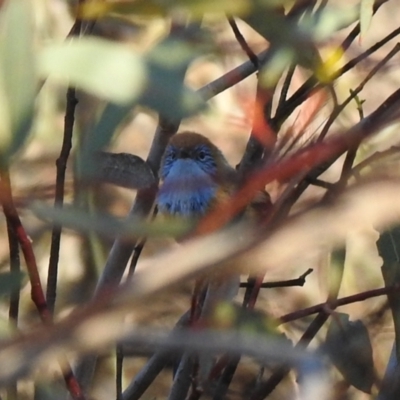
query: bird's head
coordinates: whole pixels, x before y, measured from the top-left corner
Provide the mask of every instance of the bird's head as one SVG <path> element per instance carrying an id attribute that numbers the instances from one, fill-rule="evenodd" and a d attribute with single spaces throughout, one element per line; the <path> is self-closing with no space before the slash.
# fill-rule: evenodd
<path id="1" fill-rule="evenodd" d="M 161 212 L 186 217 L 194 217 L 204 214 L 218 195 L 219 191 L 231 181 L 235 172 L 229 165 L 220 150 L 208 139 L 202 135 L 192 132 L 184 132 L 173 137 L 167 147 L 161 164 L 160 177 L 162 182 L 158 197 L 158 205 Z"/>

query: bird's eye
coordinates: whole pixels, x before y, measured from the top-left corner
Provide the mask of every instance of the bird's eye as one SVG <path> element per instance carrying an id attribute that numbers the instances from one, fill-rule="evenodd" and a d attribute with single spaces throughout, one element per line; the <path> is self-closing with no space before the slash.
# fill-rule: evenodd
<path id="1" fill-rule="evenodd" d="M 197 155 L 197 158 L 201 161 L 205 160 L 206 156 L 206 153 L 203 151 L 199 151 Z"/>

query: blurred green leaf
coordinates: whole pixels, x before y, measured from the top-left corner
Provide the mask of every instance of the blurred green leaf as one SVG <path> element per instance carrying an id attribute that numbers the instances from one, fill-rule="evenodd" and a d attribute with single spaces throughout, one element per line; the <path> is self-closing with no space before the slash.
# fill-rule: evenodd
<path id="1" fill-rule="evenodd" d="M 39 55 L 39 70 L 43 77 L 50 77 L 66 85 L 75 86 L 99 97 L 116 103 L 125 104 L 138 97 L 146 85 L 148 77 L 144 62 L 140 56 L 124 45 L 98 38 L 86 37 L 63 43 L 47 46 Z"/>
<path id="2" fill-rule="evenodd" d="M 299 24 L 299 28 L 314 41 L 321 41 L 326 39 L 336 32 L 347 27 L 358 20 L 359 14 L 358 6 L 327 6 L 312 14 L 306 14 Z"/>
<path id="3" fill-rule="evenodd" d="M 104 236 L 114 238 L 118 236 L 129 239 L 145 236 L 164 236 L 179 237 L 188 232 L 194 226 L 190 221 L 177 218 L 165 220 L 161 218 L 151 222 L 138 218 L 129 217 L 127 218 L 119 218 L 103 213 L 90 213 L 71 206 L 66 206 L 62 209 L 50 207 L 40 203 L 36 203 L 31 206 L 32 210 L 38 218 L 81 232 L 96 232 Z"/>
<path id="4" fill-rule="evenodd" d="M 3 272 L 1 273 L 0 274 L 0 296 L 4 296 L 9 295 L 10 292 L 19 288 L 23 279 L 25 275 L 25 274 L 21 272 L 15 273 L 17 272 Z"/>
<path id="5" fill-rule="evenodd" d="M 400 285 L 400 227 L 398 226 L 388 231 L 383 232 L 377 242 L 377 246 L 379 254 L 383 258 L 382 273 L 386 286 Z M 387 296 L 392 313 L 394 322 L 397 359 L 400 360 L 400 294 L 396 293 L 389 293 Z"/>
<path id="6" fill-rule="evenodd" d="M 0 147 L 6 156 L 11 156 L 24 142 L 30 130 L 33 117 L 33 110 L 37 87 L 37 81 L 35 59 L 33 48 L 33 35 L 32 8 L 29 2 L 22 0 L 13 0 L 3 5 L 2 12 L 0 16 L 0 92 L 2 127 L 0 134 Z"/>
<path id="7" fill-rule="evenodd" d="M 93 1 L 84 3 L 79 7 L 78 12 L 81 17 L 86 19 L 99 18 L 109 13 L 132 14 L 144 16 L 163 17 L 175 11 L 184 11 L 190 13 L 192 18 L 201 17 L 206 13 L 217 13 L 242 14 L 249 11 L 251 6 L 251 2 L 247 0 L 221 0 L 219 1 L 211 0 L 136 0 L 134 1 Z M 270 0 L 269 2 L 277 2 Z"/>
<path id="8" fill-rule="evenodd" d="M 347 383 L 366 393 L 370 393 L 374 380 L 374 372 L 372 348 L 367 329 L 360 320 L 354 321 L 350 321 L 348 315 L 343 313 L 334 313 L 327 332 L 324 348 L 335 367 L 340 371 Z"/>
<path id="9" fill-rule="evenodd" d="M 287 55 L 291 55 L 291 60 L 285 64 L 295 61 L 307 68 L 313 69 L 319 65 L 320 58 L 314 43 L 328 38 L 333 33 L 348 26 L 357 20 L 358 16 L 358 9 L 355 7 L 325 7 L 312 14 L 307 14 L 302 16 L 301 20 L 297 20 L 286 16 L 277 9 L 269 8 L 260 0 L 255 2 L 255 6 L 250 14 L 243 18 L 243 20 L 270 42 L 271 49 L 275 49 L 280 59 L 285 59 Z M 285 54 L 285 57 L 279 54 L 282 52 Z M 264 66 L 268 70 L 269 66 Z"/>
<path id="10" fill-rule="evenodd" d="M 180 34 L 178 34 L 178 38 L 170 37 L 161 42 L 147 54 L 146 59 L 148 68 L 149 82 L 148 86 L 139 100 L 140 103 L 156 111 L 168 119 L 173 120 L 184 118 L 194 114 L 204 109 L 206 105 L 204 101 L 198 93 L 188 87 L 184 83 L 184 79 L 188 67 L 194 60 L 203 54 L 201 47 L 196 46 L 180 38 Z"/>
<path id="11" fill-rule="evenodd" d="M 248 334 L 261 334 L 273 336 L 281 338 L 285 336 L 283 334 L 278 328 L 277 321 L 264 313 L 258 310 L 244 308 L 234 303 L 221 301 L 217 303 L 210 314 L 204 320 L 209 328 L 216 329 L 236 330 Z"/>
<path id="12" fill-rule="evenodd" d="M 373 12 L 374 0 L 361 0 L 360 5 L 360 40 L 362 40 L 365 36 L 370 26 L 372 20 Z"/>
<path id="13" fill-rule="evenodd" d="M 198 93 L 184 85 L 184 78 L 189 64 L 201 54 L 194 48 L 190 46 L 183 40 L 172 35 L 161 42 L 150 51 L 144 58 L 147 71 L 147 78 L 146 85 L 140 97 L 126 105 L 108 103 L 93 129 L 87 133 L 83 151 L 79 162 L 84 175 L 86 169 L 90 168 L 88 155 L 107 146 L 118 127 L 129 114 L 135 106 L 140 104 L 150 108 L 169 120 L 176 120 L 193 114 L 205 108 L 205 103 Z"/>

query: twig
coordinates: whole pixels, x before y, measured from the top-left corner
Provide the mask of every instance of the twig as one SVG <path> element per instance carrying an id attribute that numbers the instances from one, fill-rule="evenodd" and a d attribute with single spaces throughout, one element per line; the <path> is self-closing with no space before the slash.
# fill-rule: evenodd
<path id="1" fill-rule="evenodd" d="M 123 400 L 138 400 L 165 366 L 170 362 L 174 355 L 174 352 L 162 350 L 153 355 L 142 370 L 136 375 L 123 394 Z M 186 326 L 189 324 L 190 316 L 190 312 L 185 312 L 181 317 L 176 324 L 172 334 L 176 330 Z"/>
<path id="2" fill-rule="evenodd" d="M 353 295 L 347 296 L 333 301 L 321 303 L 304 309 L 295 311 L 287 314 L 279 318 L 279 323 L 282 324 L 290 322 L 320 312 L 327 312 L 328 309 L 332 311 L 339 307 L 350 304 L 363 301 L 367 299 L 380 296 L 399 292 L 400 288 L 397 286 L 387 286 L 389 287 L 384 287 L 367 291 Z"/>
<path id="3" fill-rule="evenodd" d="M 304 286 L 304 285 L 306 281 L 306 277 L 312 273 L 313 269 L 310 268 L 298 278 L 284 281 L 270 282 L 265 282 L 260 285 L 260 288 L 276 288 L 285 287 L 300 286 Z M 251 286 L 251 283 L 245 282 L 241 282 L 239 287 L 244 287 L 246 288 Z"/>
<path id="4" fill-rule="evenodd" d="M 236 39 L 244 52 L 245 52 L 249 59 L 253 64 L 255 69 L 258 70 L 259 68 L 259 59 L 255 54 L 246 41 L 239 29 L 234 18 L 232 17 L 227 17 L 229 25 L 230 25 L 234 34 Z"/>
<path id="5" fill-rule="evenodd" d="M 124 357 L 123 350 L 121 345 L 117 344 L 116 349 L 116 400 L 122 400 L 122 386 L 123 366 L 123 361 Z"/>
<path id="6" fill-rule="evenodd" d="M 380 62 L 375 65 L 363 80 L 357 87 L 356 89 L 352 90 L 350 94 L 344 102 L 336 107 L 335 108 L 329 117 L 318 138 L 318 140 L 323 140 L 328 132 L 329 129 L 333 123 L 339 115 L 344 109 L 363 89 L 369 80 L 373 78 L 380 68 L 381 68 L 392 58 L 400 51 L 400 45 L 398 42 L 393 48 Z"/>
<path id="7" fill-rule="evenodd" d="M 353 168 L 352 173 L 354 175 L 358 175 L 361 171 L 363 169 L 369 166 L 370 164 L 390 156 L 400 153 L 400 146 L 393 146 L 388 149 L 383 151 L 379 151 L 374 153 L 370 156 L 364 160 L 362 161 Z"/>
<path id="8" fill-rule="evenodd" d="M 54 205 L 55 209 L 63 207 L 64 197 L 64 189 L 67 163 L 72 146 L 72 140 L 75 116 L 75 111 L 77 103 L 76 92 L 75 88 L 71 87 L 67 89 L 66 98 L 66 109 L 65 113 L 63 141 L 59 157 L 56 162 L 56 169 L 57 169 Z M 56 297 L 58 274 L 58 267 L 60 247 L 62 226 L 54 224 L 52 231 L 50 253 L 48 271 L 46 299 L 49 311 L 54 314 Z M 82 30 L 83 22 L 81 18 L 77 17 L 71 31 L 68 36 L 69 38 L 80 35 Z M 78 7 L 80 7 L 86 0 L 79 0 Z"/>
<path id="9" fill-rule="evenodd" d="M 62 208 L 64 200 L 64 189 L 67 163 L 72 145 L 72 138 L 74 122 L 74 115 L 77 102 L 75 92 L 75 88 L 68 88 L 66 97 L 67 99 L 64 130 L 63 141 L 60 155 L 56 162 L 57 171 L 55 193 L 54 208 Z M 61 225 L 54 224 L 52 231 L 50 254 L 48 270 L 47 287 L 46 298 L 50 312 L 54 313 L 56 297 L 58 274 L 58 267 L 61 236 L 62 229 Z"/>
<path id="10" fill-rule="evenodd" d="M 7 224 L 7 231 L 9 247 L 9 251 L 10 273 L 15 276 L 18 282 L 12 290 L 10 294 L 9 311 L 9 321 L 12 328 L 18 327 L 19 304 L 20 298 L 20 285 L 19 280 L 20 266 L 20 259 L 18 238 L 10 222 L 6 216 Z M 18 391 L 17 382 L 8 385 L 7 390 L 7 400 L 18 400 Z M 5 179 L 8 186 L 10 186 L 9 174 L 8 171 L 3 173 L 3 179 Z"/>
<path id="11" fill-rule="evenodd" d="M 274 125 L 278 127 L 288 118 L 295 109 L 307 99 L 309 95 L 314 89 L 322 86 L 314 76 L 311 76 L 286 102 L 285 107 L 281 107 L 280 112 L 276 114 L 273 120 Z M 396 36 L 400 34 L 400 28 L 397 28 L 392 32 L 358 56 L 348 62 L 342 67 L 331 75 L 330 79 L 333 81 L 337 79 L 353 68 L 359 63 L 372 54 Z M 357 25 L 342 44 L 342 49 L 345 50 L 359 33 L 360 27 Z M 378 7 L 382 4 L 388 0 L 379 2 L 381 3 Z"/>

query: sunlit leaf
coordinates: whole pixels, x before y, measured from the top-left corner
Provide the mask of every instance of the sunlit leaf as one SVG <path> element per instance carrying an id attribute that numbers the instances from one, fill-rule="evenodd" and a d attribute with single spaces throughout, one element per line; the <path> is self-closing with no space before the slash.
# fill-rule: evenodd
<path id="1" fill-rule="evenodd" d="M 367 329 L 360 320 L 354 321 L 349 321 L 349 315 L 341 313 L 334 313 L 328 330 L 324 347 L 332 362 L 341 373 L 347 382 L 363 392 L 370 393 L 374 380 L 374 370 L 372 352 L 372 348 Z"/>
<path id="2" fill-rule="evenodd" d="M 192 225 L 191 221 L 179 219 L 170 219 L 166 221 L 161 218 L 153 222 L 149 222 L 139 218 L 119 218 L 103 213 L 90 213 L 70 206 L 66 206 L 62 209 L 56 209 L 39 203 L 33 204 L 31 208 L 38 218 L 75 230 L 79 232 L 96 232 L 104 236 L 114 238 L 118 236 L 132 239 L 143 236 L 164 236 L 179 237 L 188 232 Z"/>
<path id="3" fill-rule="evenodd" d="M 138 97 L 145 87 L 147 80 L 146 68 L 142 59 L 126 46 L 101 39 L 90 37 L 77 39 L 71 42 L 49 45 L 39 54 L 39 65 L 41 74 L 45 77 L 49 76 L 54 79 L 66 85 L 75 86 L 104 99 L 118 103 L 127 103 Z"/>
<path id="4" fill-rule="evenodd" d="M 2 129 L 0 133 L 0 146 L 7 155 L 12 155 L 24 142 L 29 132 L 33 116 L 33 109 L 37 86 L 35 59 L 33 49 L 33 36 L 32 9 L 30 3 L 22 0 L 14 0 L 4 4 L 0 18 L 0 89 L 1 93 L 0 98 L 2 109 Z"/>
<path id="5" fill-rule="evenodd" d="M 335 74 L 338 69 L 338 63 L 342 58 L 344 54 L 342 47 L 336 47 L 331 50 L 327 55 L 326 59 L 319 64 L 316 69 L 316 75 L 319 80 L 324 83 L 329 83 L 335 78 Z"/>
<path id="6" fill-rule="evenodd" d="M 386 286 L 400 285 L 400 227 L 396 226 L 392 230 L 383 232 L 377 242 L 378 251 L 383 260 L 382 273 Z M 388 298 L 393 317 L 395 330 L 395 336 L 397 355 L 398 361 L 400 358 L 400 295 L 397 293 L 388 293 Z"/>
<path id="7" fill-rule="evenodd" d="M 370 26 L 372 20 L 373 12 L 374 0 L 361 0 L 360 5 L 360 41 L 364 38 Z"/>

